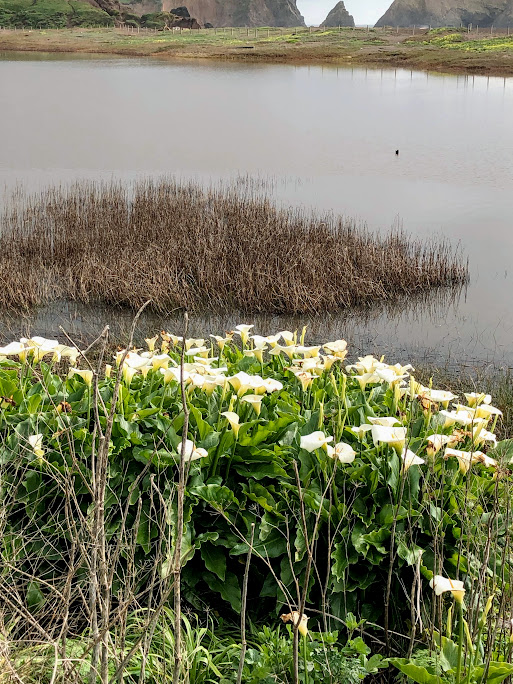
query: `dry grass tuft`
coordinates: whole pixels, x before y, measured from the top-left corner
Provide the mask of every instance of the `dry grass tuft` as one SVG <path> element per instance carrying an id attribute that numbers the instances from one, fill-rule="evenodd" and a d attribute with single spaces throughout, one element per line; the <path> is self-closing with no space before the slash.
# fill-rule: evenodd
<path id="1" fill-rule="evenodd" d="M 442 239 L 423 244 L 396 230 L 380 237 L 337 217 L 308 214 L 300 210 L 279 210 L 267 196 L 235 186 L 206 190 L 196 184 L 164 180 L 144 181 L 129 187 L 116 183 L 80 182 L 66 189 L 53 188 L 7 209 L 1 219 L 0 309 L 15 311 L 26 310 L 60 299 L 138 307 L 149 298 L 159 313 L 177 308 L 217 311 L 235 309 L 250 312 L 289 313 L 319 313 L 384 302 L 442 287 L 458 286 L 468 280 L 467 262 Z"/>

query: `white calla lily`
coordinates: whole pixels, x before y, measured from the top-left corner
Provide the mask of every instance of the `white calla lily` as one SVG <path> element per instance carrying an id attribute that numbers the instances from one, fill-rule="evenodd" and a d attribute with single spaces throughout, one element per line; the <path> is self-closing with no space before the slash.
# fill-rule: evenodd
<path id="1" fill-rule="evenodd" d="M 221 413 L 222 416 L 225 417 L 235 435 L 236 440 L 240 429 L 240 418 L 238 414 L 232 411 L 226 411 Z"/>
<path id="2" fill-rule="evenodd" d="M 439 596 L 445 592 L 451 592 L 456 600 L 460 603 L 462 602 L 465 591 L 463 582 L 459 580 L 453 580 L 436 574 L 430 581 L 429 585 L 434 591 L 437 596 Z"/>
<path id="3" fill-rule="evenodd" d="M 246 395 L 242 397 L 241 401 L 245 402 L 250 404 L 255 411 L 258 417 L 261 411 L 262 399 L 262 395 L 251 394 L 253 395 Z"/>
<path id="4" fill-rule="evenodd" d="M 82 370 L 71 367 L 69 368 L 68 377 L 70 378 L 76 375 L 82 378 L 87 386 L 91 388 L 93 377 L 93 370 Z"/>
<path id="5" fill-rule="evenodd" d="M 247 325 L 249 324 L 240 324 L 235 327 L 235 333 L 240 335 L 241 339 L 243 345 L 245 345 L 249 338 L 250 333 L 249 332 L 254 326 L 253 324 Z"/>
<path id="6" fill-rule="evenodd" d="M 356 453 L 352 447 L 348 444 L 343 442 L 339 442 L 333 447 L 328 447 L 328 455 L 334 459 L 338 459 L 339 462 L 343 464 L 349 464 L 353 462 L 355 458 Z"/>
<path id="7" fill-rule="evenodd" d="M 371 430 L 373 441 L 376 444 L 383 443 L 388 444 L 399 453 L 401 453 L 405 446 L 407 429 L 404 427 L 394 427 L 378 425 L 373 425 Z"/>
<path id="8" fill-rule="evenodd" d="M 32 435 L 28 437 L 28 441 L 36 457 L 41 458 L 45 453 L 42 447 L 43 434 L 35 434 L 37 435 Z"/>
<path id="9" fill-rule="evenodd" d="M 408 449 L 405 449 L 401 452 L 400 457 L 402 461 L 402 468 L 403 472 L 408 471 L 411 466 L 416 465 L 421 465 L 425 463 L 424 459 L 419 457 L 412 451 Z"/>
<path id="10" fill-rule="evenodd" d="M 371 425 L 379 425 L 391 427 L 398 425 L 401 426 L 400 420 L 395 417 L 386 416 L 382 417 L 368 417 L 367 419 Z"/>
<path id="11" fill-rule="evenodd" d="M 184 461 L 187 462 L 196 460 L 207 457 L 208 453 L 205 449 L 201 448 L 196 448 L 194 443 L 192 440 L 186 439 L 185 446 L 184 457 Z M 182 453 L 182 442 L 180 442 L 177 447 L 177 452 L 180 457 Z"/>
<path id="12" fill-rule="evenodd" d="M 315 431 L 307 435 L 301 436 L 300 441 L 300 448 L 305 450 L 311 453 L 317 449 L 321 448 L 325 448 L 329 443 L 333 441 L 333 436 L 327 436 L 321 431 Z"/>
<path id="13" fill-rule="evenodd" d="M 492 398 L 490 394 L 471 392 L 473 393 L 465 393 L 464 395 L 467 402 L 470 407 L 476 407 L 482 404 L 491 404 Z"/>

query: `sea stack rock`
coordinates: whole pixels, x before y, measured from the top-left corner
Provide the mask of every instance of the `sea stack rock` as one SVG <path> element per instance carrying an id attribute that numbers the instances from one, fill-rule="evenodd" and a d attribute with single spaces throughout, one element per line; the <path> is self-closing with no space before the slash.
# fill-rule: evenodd
<path id="1" fill-rule="evenodd" d="M 349 14 L 345 7 L 344 2 L 339 1 L 334 8 L 330 11 L 325 20 L 320 26 L 323 27 L 336 27 L 340 26 L 347 27 L 354 27 L 355 25 L 353 16 Z"/>
<path id="2" fill-rule="evenodd" d="M 387 11 L 379 20 L 375 26 L 403 26 L 407 27 L 424 25 L 435 27 L 454 26 L 459 27 L 462 23 L 465 27 L 470 24 L 486 27 L 494 26 L 498 28 L 513 25 L 513 0 L 395 0 Z"/>
<path id="3" fill-rule="evenodd" d="M 195 17 L 202 25 L 209 24 L 218 27 L 230 27 L 245 26 L 249 27 L 268 26 L 296 27 L 305 25 L 304 19 L 297 8 L 296 0 L 187 0 L 186 6 L 191 16 Z"/>

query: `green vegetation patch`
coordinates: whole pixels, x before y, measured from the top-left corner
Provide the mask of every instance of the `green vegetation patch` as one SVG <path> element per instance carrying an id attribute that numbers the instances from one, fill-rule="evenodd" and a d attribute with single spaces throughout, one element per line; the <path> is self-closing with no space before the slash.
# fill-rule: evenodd
<path id="1" fill-rule="evenodd" d="M 80 0 L 35 0 L 0 0 L 0 25 L 10 28 L 64 28 L 76 26 L 108 26 L 113 24 L 113 18 L 104 11 Z"/>

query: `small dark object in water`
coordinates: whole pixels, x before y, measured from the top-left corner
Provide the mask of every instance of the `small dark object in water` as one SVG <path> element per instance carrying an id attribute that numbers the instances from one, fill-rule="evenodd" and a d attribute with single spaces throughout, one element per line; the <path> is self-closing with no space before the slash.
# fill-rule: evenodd
<path id="1" fill-rule="evenodd" d="M 396 150 L 395 153 L 396 156 L 399 156 L 399 150 Z"/>

